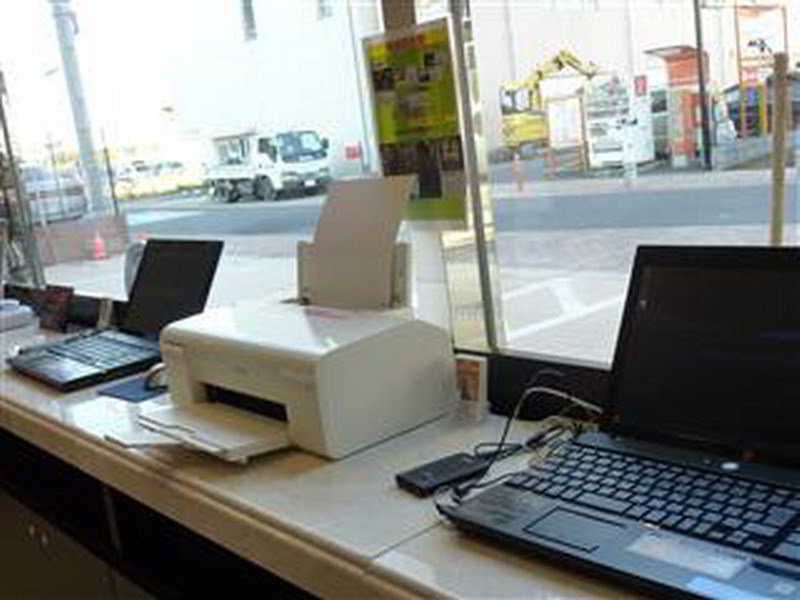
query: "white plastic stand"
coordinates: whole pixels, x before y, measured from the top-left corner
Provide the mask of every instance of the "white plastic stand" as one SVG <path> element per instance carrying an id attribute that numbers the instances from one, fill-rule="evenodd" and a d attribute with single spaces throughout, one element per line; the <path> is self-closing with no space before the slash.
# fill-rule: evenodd
<path id="1" fill-rule="evenodd" d="M 450 313 L 450 305 L 443 245 L 441 232 L 437 230 L 415 228 L 412 222 L 411 227 L 411 233 L 413 253 L 414 291 L 414 311 L 417 318 L 438 326 L 452 333 Z"/>

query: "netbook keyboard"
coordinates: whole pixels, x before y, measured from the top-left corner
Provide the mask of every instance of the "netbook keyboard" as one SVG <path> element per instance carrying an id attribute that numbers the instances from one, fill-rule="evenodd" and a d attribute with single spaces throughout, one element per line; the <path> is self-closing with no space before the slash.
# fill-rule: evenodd
<path id="1" fill-rule="evenodd" d="M 566 444 L 553 452 L 543 463 L 512 477 L 505 485 L 642 521 L 684 534 L 778 558 L 800 562 L 800 490 L 774 486 L 657 461 L 571 444 Z"/>
<path id="2" fill-rule="evenodd" d="M 69 358 L 106 369 L 112 369 L 152 357 L 154 352 L 153 344 L 125 334 L 109 331 L 100 333 L 84 337 L 80 337 L 48 347 L 47 351 L 52 354 Z"/>

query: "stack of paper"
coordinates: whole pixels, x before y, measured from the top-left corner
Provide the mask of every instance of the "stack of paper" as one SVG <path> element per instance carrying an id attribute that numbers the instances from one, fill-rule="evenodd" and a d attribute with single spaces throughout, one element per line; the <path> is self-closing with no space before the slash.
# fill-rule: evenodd
<path id="1" fill-rule="evenodd" d="M 386 309 L 391 303 L 392 256 L 399 227 L 415 182 L 414 176 L 395 176 L 380 178 L 333 182 L 329 188 L 328 199 L 322 210 L 314 238 L 314 259 L 308 274 L 313 294 L 309 301 L 315 305 L 354 309 Z"/>

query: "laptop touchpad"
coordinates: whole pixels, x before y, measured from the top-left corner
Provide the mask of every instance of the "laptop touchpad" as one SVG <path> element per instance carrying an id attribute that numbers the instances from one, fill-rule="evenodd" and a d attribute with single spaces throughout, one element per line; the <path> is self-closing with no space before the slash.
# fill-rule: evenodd
<path id="1" fill-rule="evenodd" d="M 524 530 L 528 533 L 564 545 L 587 552 L 591 552 L 597 549 L 601 543 L 621 533 L 625 528 L 624 524 L 592 516 L 572 510 L 557 508 L 536 521 L 528 525 Z"/>

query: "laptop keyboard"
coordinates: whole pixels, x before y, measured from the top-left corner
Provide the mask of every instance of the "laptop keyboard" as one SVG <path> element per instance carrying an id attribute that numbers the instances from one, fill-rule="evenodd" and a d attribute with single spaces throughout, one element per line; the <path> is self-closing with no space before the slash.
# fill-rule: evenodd
<path id="1" fill-rule="evenodd" d="M 566 444 L 556 450 L 542 463 L 514 476 L 505 485 L 656 525 L 662 528 L 722 544 L 800 563 L 800 490 L 775 486 L 684 467 L 675 464 L 570 444 Z"/>
<path id="2" fill-rule="evenodd" d="M 118 335 L 113 339 L 106 338 L 104 332 L 103 334 L 77 338 L 68 342 L 54 345 L 47 349 L 49 353 L 94 365 L 106 369 L 111 369 L 147 359 L 152 358 L 154 353 L 153 349 L 120 340 Z"/>

